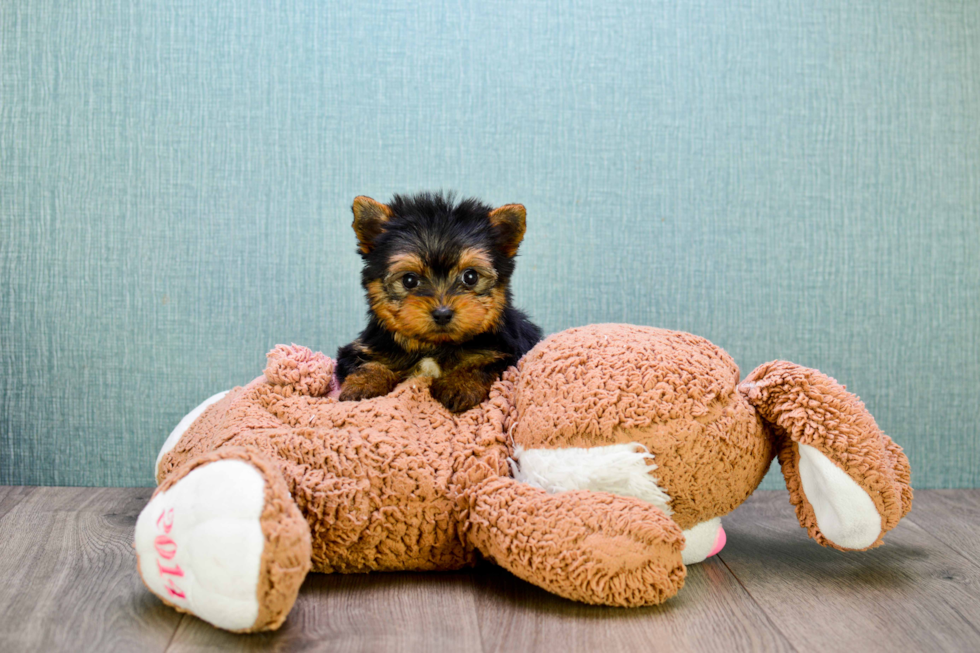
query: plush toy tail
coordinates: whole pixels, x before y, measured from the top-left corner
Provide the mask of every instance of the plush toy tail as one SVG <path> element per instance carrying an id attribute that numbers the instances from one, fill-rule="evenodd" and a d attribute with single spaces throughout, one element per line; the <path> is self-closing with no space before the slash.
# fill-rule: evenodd
<path id="1" fill-rule="evenodd" d="M 816 370 L 783 361 L 775 361 L 761 365 L 738 387 L 775 434 L 778 457 L 799 522 L 819 544 L 843 550 L 861 550 L 881 545 L 883 533 L 892 529 L 911 508 L 912 494 L 909 463 L 901 448 L 880 430 L 863 403 L 835 380 Z"/>

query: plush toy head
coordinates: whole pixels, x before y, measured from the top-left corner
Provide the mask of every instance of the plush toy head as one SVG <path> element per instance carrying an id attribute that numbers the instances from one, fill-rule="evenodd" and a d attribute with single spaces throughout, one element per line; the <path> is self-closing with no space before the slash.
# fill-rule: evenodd
<path id="1" fill-rule="evenodd" d="M 627 325 L 594 325 L 561 332 L 523 358 L 514 394 L 518 417 L 511 432 L 515 443 L 525 449 L 518 474 L 539 477 L 538 466 L 559 464 L 567 447 L 589 448 L 592 458 L 604 447 L 637 443 L 652 455 L 650 475 L 668 499 L 666 509 L 682 528 L 688 529 L 730 512 L 755 491 L 776 452 L 800 520 L 819 543 L 841 549 L 866 549 L 881 544 L 881 538 L 911 507 L 910 469 L 901 448 L 880 431 L 861 401 L 837 382 L 815 370 L 782 361 L 764 364 L 740 384 L 738 367 L 726 352 L 700 337 L 686 333 Z M 569 488 L 564 483 L 547 484 L 552 491 Z"/>
<path id="2" fill-rule="evenodd" d="M 193 412 L 171 435 L 157 463 L 159 487 L 137 524 L 136 546 L 146 586 L 169 603 L 229 630 L 264 630 L 281 625 L 307 571 L 340 572 L 405 569 L 455 569 L 486 557 L 529 581 L 572 600 L 632 607 L 662 602 L 682 588 L 686 567 L 717 551 L 725 541 L 719 518 L 740 504 L 756 487 L 777 453 L 801 524 L 821 544 L 847 550 L 874 547 L 910 508 L 909 467 L 900 449 L 880 432 L 861 402 L 828 376 L 788 362 L 761 365 L 743 384 L 729 355 L 705 340 L 689 334 L 625 325 L 597 325 L 558 333 L 539 344 L 497 382 L 481 407 L 456 416 L 431 399 L 422 378 L 409 379 L 389 395 L 359 402 L 337 402 L 332 360 L 300 347 L 280 347 L 270 353 L 265 375 Z M 235 537 L 215 545 L 217 534 L 234 532 Z"/>

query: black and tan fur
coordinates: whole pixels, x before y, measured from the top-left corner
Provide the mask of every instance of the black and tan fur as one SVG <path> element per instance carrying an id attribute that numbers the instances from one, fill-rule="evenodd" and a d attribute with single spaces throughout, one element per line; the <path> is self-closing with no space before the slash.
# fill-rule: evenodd
<path id="1" fill-rule="evenodd" d="M 515 257 L 525 231 L 525 208 L 515 203 L 494 209 L 472 198 L 456 203 L 451 197 L 423 193 L 409 197 L 396 195 L 388 206 L 362 196 L 353 201 L 354 227 L 363 261 L 362 282 L 369 303 L 368 325 L 356 340 L 338 350 L 337 373 L 342 384 L 340 400 L 356 400 L 387 394 L 401 381 L 413 375 L 434 376 L 429 392 L 452 412 L 464 412 L 485 400 L 494 381 L 541 339 L 541 331 L 520 311 L 512 307 L 509 283 L 515 267 Z"/>

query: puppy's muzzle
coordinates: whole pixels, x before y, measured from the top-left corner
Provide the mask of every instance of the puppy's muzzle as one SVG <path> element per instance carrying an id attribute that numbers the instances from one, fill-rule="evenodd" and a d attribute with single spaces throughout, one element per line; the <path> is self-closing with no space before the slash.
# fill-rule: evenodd
<path id="1" fill-rule="evenodd" d="M 453 318 L 454 312 L 452 309 L 445 306 L 440 306 L 432 311 L 431 314 L 432 318 L 436 325 L 441 326 L 445 326 L 449 324 Z"/>

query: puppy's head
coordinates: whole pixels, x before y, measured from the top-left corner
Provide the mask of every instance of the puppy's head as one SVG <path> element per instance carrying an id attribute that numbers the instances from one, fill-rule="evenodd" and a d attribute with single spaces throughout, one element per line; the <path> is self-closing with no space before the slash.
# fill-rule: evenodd
<path id="1" fill-rule="evenodd" d="M 354 227 L 364 265 L 362 283 L 366 290 L 371 311 L 404 348 L 412 350 L 435 345 L 463 342 L 481 333 L 495 330 L 510 299 L 508 285 L 514 269 L 514 259 L 525 230 L 525 210 L 522 205 L 510 204 L 494 209 L 472 198 L 456 203 L 451 196 L 424 193 L 409 197 L 396 195 L 388 206 L 362 195 L 353 202 Z"/>

